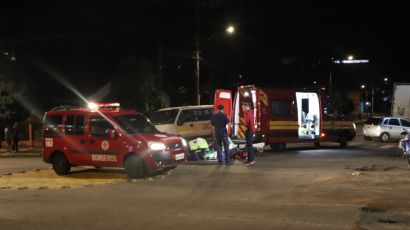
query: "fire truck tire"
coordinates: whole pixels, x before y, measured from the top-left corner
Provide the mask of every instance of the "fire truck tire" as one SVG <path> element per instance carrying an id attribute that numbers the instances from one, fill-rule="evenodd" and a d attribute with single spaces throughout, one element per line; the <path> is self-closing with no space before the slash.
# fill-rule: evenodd
<path id="1" fill-rule="evenodd" d="M 339 139 L 340 147 L 342 148 L 346 148 L 347 146 L 348 141 L 348 137 L 346 133 L 342 133 Z"/>
<path id="2" fill-rule="evenodd" d="M 53 170 L 59 175 L 65 175 L 69 173 L 71 168 L 71 166 L 64 155 L 62 154 L 58 154 L 54 156 L 53 155 L 52 160 Z"/>
<path id="3" fill-rule="evenodd" d="M 131 155 L 133 156 L 129 156 L 125 161 L 125 170 L 127 174 L 130 178 L 135 178 L 135 179 L 144 177 L 146 173 L 146 170 L 143 162 L 141 158 L 136 155 Z"/>
<path id="4" fill-rule="evenodd" d="M 314 144 L 315 147 L 318 148 L 320 147 L 320 142 L 319 141 L 315 141 Z"/>

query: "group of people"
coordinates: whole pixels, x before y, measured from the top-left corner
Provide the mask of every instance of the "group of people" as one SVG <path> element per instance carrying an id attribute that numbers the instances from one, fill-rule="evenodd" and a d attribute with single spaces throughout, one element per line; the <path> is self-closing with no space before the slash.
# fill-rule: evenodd
<path id="1" fill-rule="evenodd" d="M 13 126 L 9 125 L 6 126 L 4 130 L 4 138 L 6 142 L 7 146 L 6 145 L 7 152 L 19 152 L 18 145 L 19 147 L 20 134 L 19 129 L 19 125 L 16 121 Z"/>
<path id="2" fill-rule="evenodd" d="M 218 105 L 218 112 L 212 115 L 211 122 L 213 128 L 212 132 L 217 153 L 218 163 L 222 165 L 225 158 L 225 165 L 229 165 L 233 163 L 230 161 L 229 150 L 229 142 L 228 135 L 227 126 L 230 122 L 228 117 L 223 111 L 225 106 L 221 105 Z M 246 147 L 248 154 L 248 158 L 244 165 L 251 165 L 255 164 L 254 155 L 253 145 L 252 140 L 255 132 L 254 115 L 253 111 L 250 103 L 243 103 L 242 106 L 244 117 L 245 125 L 245 129 Z M 221 156 L 224 151 L 225 156 L 224 158 Z M 222 151 L 222 145 L 224 150 Z"/>

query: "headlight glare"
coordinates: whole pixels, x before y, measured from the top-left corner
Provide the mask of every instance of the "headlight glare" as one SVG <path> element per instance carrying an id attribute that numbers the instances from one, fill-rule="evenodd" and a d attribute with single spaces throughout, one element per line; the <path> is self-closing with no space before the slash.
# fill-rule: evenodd
<path id="1" fill-rule="evenodd" d="M 181 141 L 184 147 L 187 147 L 187 143 L 185 139 L 183 137 Z"/>
<path id="2" fill-rule="evenodd" d="M 156 151 L 161 150 L 165 150 L 166 148 L 166 147 L 163 143 L 157 142 L 151 142 L 149 145 L 150 149 Z"/>

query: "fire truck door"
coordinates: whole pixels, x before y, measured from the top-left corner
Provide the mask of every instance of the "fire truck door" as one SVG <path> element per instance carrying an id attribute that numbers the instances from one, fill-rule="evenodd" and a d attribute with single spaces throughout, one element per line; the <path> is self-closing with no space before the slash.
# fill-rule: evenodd
<path id="1" fill-rule="evenodd" d="M 119 140 L 114 133 L 116 132 L 113 125 L 107 120 L 103 117 L 98 115 L 94 115 L 90 117 L 90 134 L 87 143 L 88 156 L 88 161 L 89 165 L 102 166 L 108 167 L 117 165 L 118 161 L 118 151 L 120 148 Z"/>
<path id="2" fill-rule="evenodd" d="M 69 154 L 67 156 L 70 162 L 74 164 L 82 164 L 86 158 L 87 146 L 86 136 L 85 129 L 85 118 L 84 114 L 70 114 L 66 116 L 65 127 L 65 141 L 67 150 Z"/>

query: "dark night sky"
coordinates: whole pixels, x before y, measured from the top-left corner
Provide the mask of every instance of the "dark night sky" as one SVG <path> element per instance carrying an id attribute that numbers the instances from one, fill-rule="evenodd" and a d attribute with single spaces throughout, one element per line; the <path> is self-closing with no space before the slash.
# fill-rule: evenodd
<path id="1" fill-rule="evenodd" d="M 201 83 L 203 92 L 218 87 L 231 87 L 238 81 L 262 85 L 290 87 L 303 85 L 308 86 L 315 80 L 326 84 L 328 76 L 328 60 L 333 57 L 342 59 L 351 53 L 357 58 L 369 58 L 372 65 L 360 66 L 334 66 L 335 82 L 354 88 L 356 84 L 369 81 L 373 70 L 377 79 L 387 77 L 395 81 L 408 81 L 410 71 L 408 54 L 410 41 L 406 24 L 409 20 L 404 3 L 389 1 L 295 1 L 235 1 L 209 0 L 199 2 L 199 30 L 203 60 L 201 71 Z M 194 63 L 192 59 L 195 34 L 195 1 L 150 0 L 128 1 L 99 1 L 95 0 L 79 1 L 17 1 L 0 4 L 0 50 L 16 54 L 16 62 L 10 63 L 4 55 L 0 60 L 0 74 L 4 77 L 18 79 L 28 84 L 33 102 L 42 108 L 69 101 L 75 97 L 44 72 L 44 66 L 52 68 L 87 96 L 114 78 L 122 61 L 133 55 L 140 56 L 151 60 L 155 72 L 158 58 L 158 43 L 162 44 L 163 73 L 164 81 L 171 91 L 176 87 L 183 86 L 189 90 L 194 86 Z M 225 26 L 230 23 L 236 26 L 237 33 L 233 36 L 224 35 Z"/>

